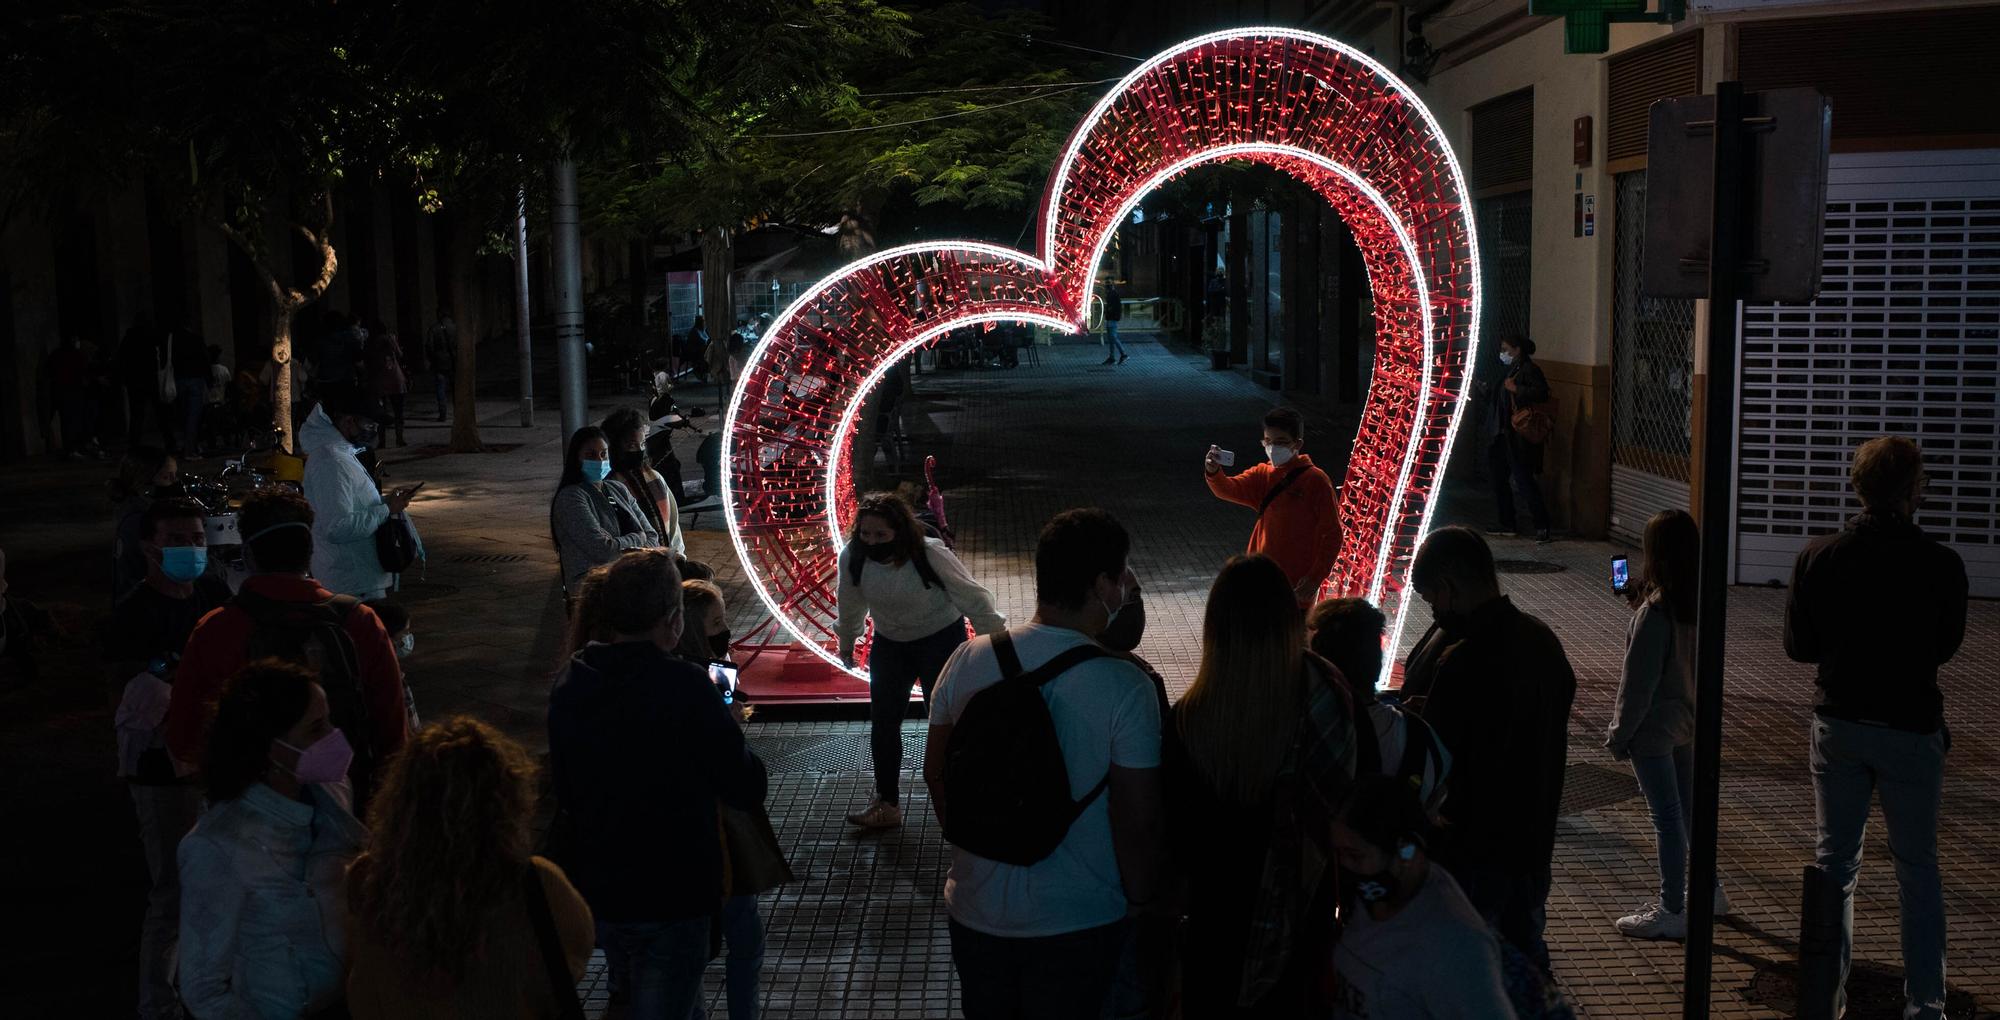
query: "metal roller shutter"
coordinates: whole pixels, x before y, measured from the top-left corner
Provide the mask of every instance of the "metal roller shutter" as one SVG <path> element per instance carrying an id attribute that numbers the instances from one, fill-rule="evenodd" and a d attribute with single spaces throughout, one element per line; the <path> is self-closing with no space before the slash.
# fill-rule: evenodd
<path id="1" fill-rule="evenodd" d="M 1859 508 L 1848 491 L 1847 470 L 1855 445 L 1882 433 L 1907 435 L 1922 444 L 1931 481 L 1918 521 L 1965 557 L 1974 594 L 2000 597 L 2000 420 L 2000 149 L 1835 154 L 1830 164 L 1823 291 L 1811 305 L 1744 307 L 1736 574 L 1739 583 L 1787 581 L 1796 552 L 1813 536 L 1836 530 Z"/>
<path id="2" fill-rule="evenodd" d="M 1608 60 L 1608 99 L 1605 134 L 1607 161 L 1646 155 L 1649 108 L 1657 100 L 1701 93 L 1701 31 L 1692 29 L 1655 43 L 1619 53 Z"/>
<path id="3" fill-rule="evenodd" d="M 1471 155 L 1468 185 L 1475 194 L 1501 189 L 1528 188 L 1532 183 L 1534 91 L 1530 88 L 1505 95 L 1470 109 L 1471 127 Z"/>

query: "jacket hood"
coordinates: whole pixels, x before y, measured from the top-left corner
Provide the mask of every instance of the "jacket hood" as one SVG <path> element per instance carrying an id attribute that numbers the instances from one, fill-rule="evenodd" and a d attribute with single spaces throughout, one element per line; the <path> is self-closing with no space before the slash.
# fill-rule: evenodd
<path id="1" fill-rule="evenodd" d="M 299 434 L 299 447 L 309 454 L 337 444 L 341 449 L 351 451 L 352 445 L 333 423 L 327 414 L 323 404 L 316 404 L 300 427 Z"/>
<path id="2" fill-rule="evenodd" d="M 603 694 L 615 680 L 636 675 L 641 672 L 661 670 L 675 660 L 649 642 L 632 641 L 616 643 L 591 643 L 575 654 L 570 661 L 568 671 L 557 687 L 564 697 L 592 700 Z"/>

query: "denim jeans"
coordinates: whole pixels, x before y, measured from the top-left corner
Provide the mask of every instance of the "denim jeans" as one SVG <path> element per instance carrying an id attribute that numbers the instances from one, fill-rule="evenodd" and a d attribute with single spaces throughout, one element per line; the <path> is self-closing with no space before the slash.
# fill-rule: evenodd
<path id="1" fill-rule="evenodd" d="M 1105 320 L 1104 325 L 1105 344 L 1107 348 L 1107 357 L 1114 357 L 1123 358 L 1128 354 L 1120 338 L 1120 320 Z"/>
<path id="2" fill-rule="evenodd" d="M 441 371 L 434 373 L 434 388 L 437 405 L 437 413 L 439 422 L 446 420 L 453 374 Z"/>
<path id="3" fill-rule="evenodd" d="M 960 980 L 962 1011 L 967 1020 L 1099 1020 L 1130 930 L 1129 921 L 1059 935 L 1028 938 L 997 937 L 968 928 L 954 921 L 950 921 L 951 955 Z"/>
<path id="4" fill-rule="evenodd" d="M 1685 891 L 1689 841 L 1692 830 L 1692 745 L 1683 745 L 1666 754 L 1654 756 L 1632 756 L 1631 765 L 1648 805 L 1656 835 L 1661 905 L 1667 911 L 1678 914 L 1685 910 Z"/>
<path id="5" fill-rule="evenodd" d="M 963 618 L 928 636 L 914 641 L 895 641 L 876 635 L 869 650 L 870 687 L 871 755 L 879 798 L 890 803 L 898 802 L 900 769 L 903 757 L 902 723 L 907 713 L 912 685 L 920 685 L 927 704 L 939 672 L 955 650 L 967 640 Z"/>
<path id="6" fill-rule="evenodd" d="M 765 936 L 755 895 L 729 896 L 724 902 L 721 917 L 722 932 L 725 945 L 726 988 L 729 1020 L 755 1020 L 759 1007 L 759 982 L 765 946 Z"/>
<path id="7" fill-rule="evenodd" d="M 1511 448 L 1507 433 L 1495 435 L 1489 448 L 1489 471 L 1493 482 L 1499 526 L 1507 531 L 1517 528 L 1515 492 L 1527 503 L 1531 520 L 1537 531 L 1547 531 L 1550 526 L 1548 514 L 1538 480 Z"/>
<path id="8" fill-rule="evenodd" d="M 1928 734 L 1817 716 L 1811 726 L 1810 765 L 1817 805 L 1817 863 L 1842 887 L 1842 993 L 1852 958 L 1853 893 L 1858 881 L 1863 840 L 1871 798 L 1879 791 L 1899 889 L 1902 948 L 1905 972 L 1906 1020 L 1943 1018 L 1946 993 L 1945 940 L 1946 926 L 1936 848 L 1944 759 L 1950 744 L 1948 729 Z"/>
<path id="9" fill-rule="evenodd" d="M 183 1013 L 173 982 L 176 965 L 180 894 L 176 851 L 181 840 L 194 826 L 202 807 L 201 789 L 193 785 L 130 785 L 150 886 L 140 939 L 139 1017 L 178 1020 Z"/>
<path id="10" fill-rule="evenodd" d="M 1546 926 L 1546 900 L 1552 884 L 1551 869 L 1545 864 L 1532 872 L 1495 866 L 1479 867 L 1465 866 L 1452 872 L 1470 902 L 1493 927 L 1498 935 L 1525 955 L 1546 973 L 1550 972 L 1550 958 L 1544 934 Z"/>
<path id="11" fill-rule="evenodd" d="M 176 411 L 181 431 L 182 453 L 191 456 L 197 454 L 200 448 L 202 412 L 206 404 L 207 380 L 205 376 L 176 378 Z"/>
<path id="12" fill-rule="evenodd" d="M 615 977 L 622 974 L 630 993 L 629 1017 L 633 1020 L 702 1020 L 705 1014 L 701 1007 L 702 980 L 710 955 L 710 934 L 714 918 L 706 917 L 668 922 L 597 922 L 598 941 L 605 951 L 608 968 Z"/>

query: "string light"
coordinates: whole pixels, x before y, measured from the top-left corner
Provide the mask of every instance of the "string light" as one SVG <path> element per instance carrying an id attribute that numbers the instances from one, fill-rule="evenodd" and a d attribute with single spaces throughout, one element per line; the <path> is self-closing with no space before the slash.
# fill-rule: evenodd
<path id="1" fill-rule="evenodd" d="M 788 307 L 753 350 L 726 414 L 722 465 L 731 537 L 761 600 L 793 639 L 838 666 L 834 636 L 837 557 L 853 512 L 853 429 L 868 396 L 899 358 L 957 328 L 1019 321 L 1075 333 L 1089 308 L 1097 264 L 1116 229 L 1147 192 L 1194 167 L 1232 158 L 1267 164 L 1307 184 L 1349 225 L 1367 270 L 1377 327 L 1375 365 L 1342 488 L 1343 549 L 1321 594 L 1367 596 L 1391 615 L 1390 648 L 1398 646 L 1408 608 L 1407 573 L 1414 551 L 1429 527 L 1446 458 L 1464 411 L 1468 359 L 1477 342 L 1479 263 L 1462 171 L 1434 117 L 1385 67 L 1336 40 L 1287 29 L 1254 28 L 1199 37 L 1144 62 L 1098 102 L 1072 136 L 1043 196 L 1035 255 L 981 242 L 930 242 L 883 251 L 839 271 Z"/>

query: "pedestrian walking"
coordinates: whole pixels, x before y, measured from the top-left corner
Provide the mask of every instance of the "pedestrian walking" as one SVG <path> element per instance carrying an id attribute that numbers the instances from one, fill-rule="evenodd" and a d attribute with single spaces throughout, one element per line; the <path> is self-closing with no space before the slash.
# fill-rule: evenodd
<path id="1" fill-rule="evenodd" d="M 673 655 L 685 625 L 681 583 L 670 552 L 654 549 L 625 555 L 609 566 L 599 583 L 603 623 L 611 640 L 587 645 L 575 656 L 552 693 L 548 719 L 553 784 L 574 839 L 562 862 L 592 910 L 609 965 L 614 999 L 630 996 L 630 1016 L 644 1020 L 674 1020 L 696 1014 L 711 941 L 726 893 L 723 843 L 717 838 L 720 806 L 761 810 L 767 775 L 703 669 Z"/>
<path id="2" fill-rule="evenodd" d="M 1501 339 L 1499 359 L 1508 370 L 1488 403 L 1491 409 L 1487 430 L 1489 469 L 1493 481 L 1497 513 L 1496 524 L 1489 531 L 1497 536 L 1519 533 L 1515 494 L 1527 504 L 1538 543 L 1551 542 L 1550 521 L 1538 479 L 1543 469 L 1546 432 L 1540 438 L 1516 428 L 1516 416 L 1526 409 L 1547 416 L 1543 407 L 1552 396 L 1543 370 L 1534 361 L 1535 341 L 1517 333 Z"/>
<path id="3" fill-rule="evenodd" d="M 1212 493 L 1225 501 L 1257 509 L 1258 516 L 1244 554 L 1268 556 L 1283 569 L 1294 588 L 1298 608 L 1310 607 L 1332 569 L 1343 543 L 1337 494 L 1330 477 L 1303 452 L 1305 437 L 1304 417 L 1291 408 L 1276 408 L 1264 416 L 1262 442 L 1268 463 L 1260 463 L 1234 476 L 1225 473 L 1221 447 L 1211 445 L 1204 461 L 1205 479 Z"/>
<path id="4" fill-rule="evenodd" d="M 1335 1020 L 1458 1020 L 1511 1020 L 1517 1015 L 1504 978 L 1502 945 L 1449 870 L 1431 861 L 1429 848 L 1439 835 L 1413 788 L 1396 778 L 1378 776 L 1358 779 L 1331 832 L 1342 877 L 1344 931 L 1332 957 L 1337 976 Z"/>
<path id="5" fill-rule="evenodd" d="M 663 541 L 644 510 L 623 486 L 608 483 L 612 475 L 611 450 L 603 429 L 587 425 L 572 436 L 566 450 L 563 471 L 551 507 L 551 531 L 557 545 L 565 587 L 573 596 L 584 574 L 593 567 L 613 562 L 626 550 L 659 547 Z"/>
<path id="6" fill-rule="evenodd" d="M 576 1009 L 576 984 L 585 974 L 596 939 L 591 911 L 559 866 L 529 852 L 536 797 L 536 765 L 524 748 L 481 721 L 458 715 L 428 726 L 386 768 L 370 811 L 367 847 L 348 869 L 345 903 L 349 914 L 347 1005 L 354 1020 L 431 1020 L 442 1016 L 566 1020 Z M 552 959 L 562 962 L 560 983 L 550 972 Z"/>
<path id="7" fill-rule="evenodd" d="M 1129 357 L 1120 337 L 1123 297 L 1117 286 L 1117 281 L 1106 280 L 1102 296 L 1103 308 L 1104 342 L 1108 353 L 1103 365 L 1123 364 Z"/>
<path id="8" fill-rule="evenodd" d="M 437 408 L 437 422 L 442 423 L 447 421 L 455 374 L 458 342 L 458 326 L 447 311 L 440 309 L 437 319 L 425 335 L 424 355 L 432 375 Z"/>
<path id="9" fill-rule="evenodd" d="M 1415 788 L 1426 811 L 1435 811 L 1447 795 L 1452 760 L 1449 751 L 1422 718 L 1378 697 L 1376 679 L 1382 671 L 1386 618 L 1376 606 L 1359 597 L 1321 601 L 1307 614 L 1307 646 L 1336 667 L 1353 702 L 1357 753 L 1356 774 L 1396 776 Z"/>
<path id="10" fill-rule="evenodd" d="M 166 736 L 169 753 L 178 761 L 203 772 L 205 710 L 230 678 L 248 662 L 274 657 L 317 668 L 316 680 L 331 699 L 333 718 L 353 751 L 352 804 L 365 807 L 372 789 L 374 768 L 401 748 L 407 736 L 407 701 L 396 651 L 379 617 L 366 604 L 328 591 L 308 575 L 313 554 L 313 509 L 297 491 L 276 485 L 256 491 L 244 500 L 238 516 L 244 552 L 251 571 L 229 604 L 203 618 L 189 638 L 174 680 L 175 696 L 168 708 Z"/>
<path id="11" fill-rule="evenodd" d="M 1165 727 L 1162 752 L 1169 840 L 1187 888 L 1182 965 L 1183 1008 L 1189 1015 L 1208 1017 L 1294 1017 L 1317 1012 L 1334 938 L 1334 895 L 1324 867 L 1332 858 L 1331 823 L 1355 772 L 1356 742 L 1349 701 L 1330 666 L 1306 649 L 1303 621 L 1285 573 L 1268 558 L 1239 556 L 1228 561 L 1211 588 L 1204 617 L 1201 667 Z"/>
<path id="12" fill-rule="evenodd" d="M 179 1020 L 181 1005 L 173 984 L 180 895 L 175 849 L 201 813 L 201 791 L 186 769 L 176 767 L 165 747 L 165 722 L 174 679 L 185 645 L 200 618 L 230 600 L 228 586 L 207 573 L 205 510 L 184 498 L 155 500 L 140 516 L 141 552 L 148 566 L 144 581 L 113 608 L 105 649 L 112 683 L 121 693 L 114 720 L 120 774 L 133 801 L 149 883 L 148 901 L 140 936 L 139 1014 L 143 1018 Z"/>
<path id="13" fill-rule="evenodd" d="M 170 397 L 164 390 L 162 377 L 173 380 L 172 360 L 168 347 L 168 334 L 155 325 L 151 313 L 141 312 L 123 335 L 116 357 L 119 377 L 126 395 L 128 447 L 137 447 L 143 444 L 145 422 L 149 416 L 156 419 L 162 448 L 172 450 L 177 448 Z"/>
<path id="14" fill-rule="evenodd" d="M 926 537 L 910 505 L 890 493 L 870 493 L 859 502 L 850 539 L 839 555 L 836 632 L 843 664 L 854 669 L 858 643 L 872 619 L 874 635 L 869 648 L 870 745 L 876 785 L 870 804 L 846 816 L 849 823 L 873 830 L 900 826 L 899 783 L 903 753 L 902 728 L 913 684 L 922 690 L 927 705 L 932 703 L 935 684 L 947 660 L 966 642 L 967 619 L 979 635 L 1004 630 L 1007 618 L 997 610 L 991 591 L 979 583 L 942 541 Z"/>
<path id="15" fill-rule="evenodd" d="M 1675 509 L 1655 513 L 1644 530 L 1641 579 L 1632 596 L 1636 609 L 1628 628 L 1626 653 L 1605 746 L 1617 760 L 1629 761 L 1647 802 L 1655 832 L 1659 883 L 1658 900 L 1616 921 L 1617 931 L 1641 939 L 1680 939 L 1686 935 L 1685 888 L 1692 821 L 1693 748 L 1695 725 L 1694 633 L 1700 541 L 1696 522 L 1686 511 Z M 1728 903 L 1718 881 L 1713 897 L 1717 917 L 1728 912 Z"/>
<path id="16" fill-rule="evenodd" d="M 393 430 L 396 446 L 406 446 L 404 426 L 408 389 L 408 378 L 403 349 L 397 336 L 378 319 L 371 322 L 364 352 L 366 391 L 387 407 L 386 427 Z"/>
<path id="17" fill-rule="evenodd" d="M 1429 852 L 1450 869 L 1472 902 L 1505 939 L 1547 973 L 1549 961 L 1544 933 L 1556 824 L 1567 762 L 1568 722 L 1577 682 L 1561 643 L 1545 623 L 1519 610 L 1500 590 L 1490 548 L 1477 533 L 1459 526 L 1436 530 L 1421 546 L 1411 566 L 1410 586 L 1430 605 L 1435 622 L 1413 651 L 1405 670 L 1411 684 L 1428 693 L 1421 714 L 1454 757 L 1452 791 L 1440 810 L 1451 836 Z"/>
<path id="18" fill-rule="evenodd" d="M 685 554 L 686 548 L 680 520 L 680 509 L 666 478 L 650 464 L 646 448 L 648 421 L 636 408 L 618 408 L 605 418 L 601 426 L 611 447 L 611 475 L 608 484 L 622 487 L 630 502 L 641 510 L 660 539 L 658 544 L 673 551 L 677 556 Z M 677 459 L 673 468 L 679 469 Z"/>
<path id="19" fill-rule="evenodd" d="M 1854 455 L 1849 479 L 1864 509 L 1841 531 L 1812 540 L 1796 559 L 1785 615 L 1784 645 L 1791 660 L 1817 666 L 1816 696 L 1810 733 L 1810 766 L 1817 808 L 1816 862 L 1828 889 L 1809 894 L 1809 913 L 1832 918 L 1839 928 L 1841 989 L 1832 1005 L 1834 1016 L 1844 1009 L 1853 931 L 1853 906 L 1870 803 L 1879 792 L 1899 889 L 1907 1019 L 1932 1020 L 1945 1016 L 1945 918 L 1937 857 L 1937 834 L 1944 762 L 1951 744 L 1937 672 L 1957 654 L 1966 633 L 1968 579 L 1962 558 L 1914 523 L 1927 479 L 1918 445 L 1903 437 L 1882 437 L 1863 443 Z"/>
<path id="20" fill-rule="evenodd" d="M 675 368 L 675 374 L 691 371 L 699 381 L 706 382 L 710 374 L 709 361 L 710 336 L 705 326 L 705 317 L 697 314 L 683 339 Z"/>
<path id="21" fill-rule="evenodd" d="M 263 1020 L 344 1014 L 345 927 L 341 907 L 345 871 L 368 836 L 350 809 L 346 777 L 352 750 L 330 715 L 328 694 L 303 667 L 267 660 L 250 664 L 231 676 L 218 699 L 203 761 L 208 808 L 177 849 L 182 898 L 178 941 L 180 994 L 195 1020 Z"/>
<path id="22" fill-rule="evenodd" d="M 301 487 L 315 514 L 312 575 L 330 591 L 365 601 L 382 599 L 398 580 L 383 563 L 377 533 L 394 519 L 410 529 L 407 512 L 415 491 L 409 487 L 383 492 L 362 458 L 380 442 L 382 410 L 380 402 L 369 395 L 351 395 L 325 398 L 308 416 L 298 434 L 298 446 L 307 456 Z"/>
<path id="23" fill-rule="evenodd" d="M 1160 765 L 1160 717 L 1153 686 L 1138 668 L 1094 643 L 1128 601 L 1130 536 L 1111 514 L 1089 507 L 1059 513 L 1042 529 L 1035 555 L 1037 613 L 1028 625 L 999 631 L 961 646 L 939 678 L 932 703 L 924 773 L 933 809 L 954 851 L 944 891 L 963 1013 L 970 1020 L 1098 1020 L 1129 938 L 1131 912 L 1159 908 L 1155 902 L 1163 853 Z"/>

